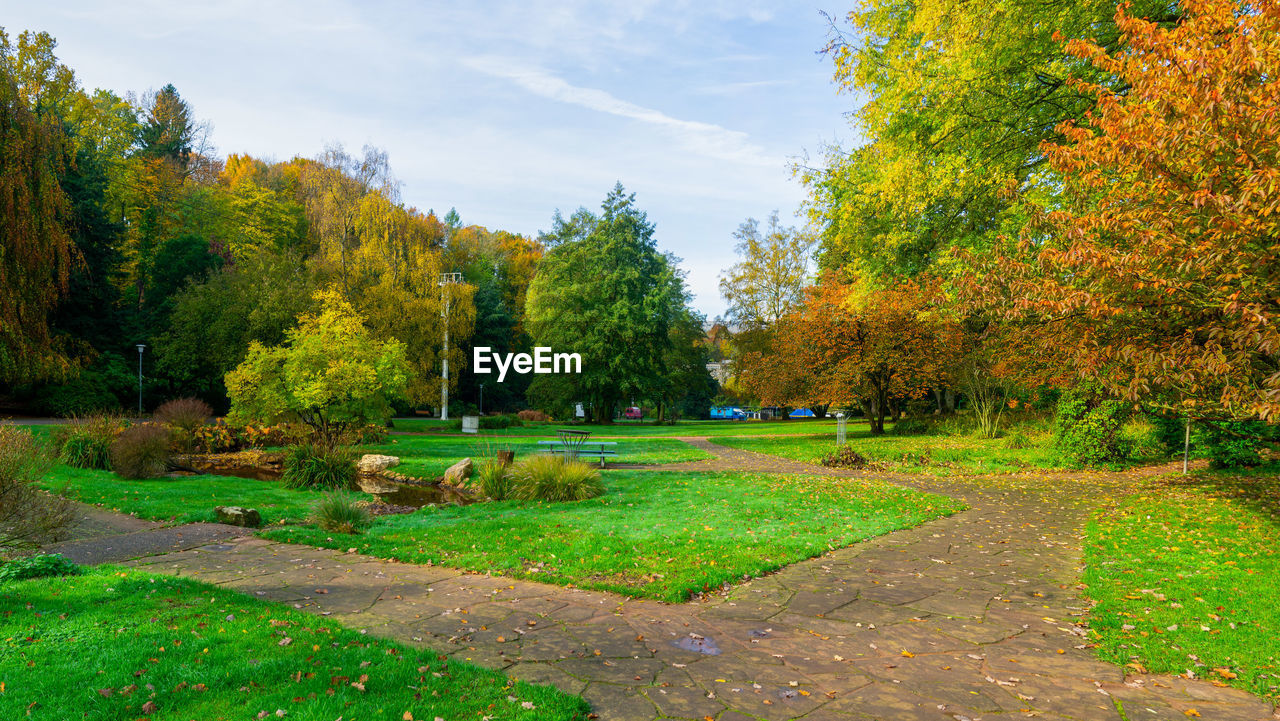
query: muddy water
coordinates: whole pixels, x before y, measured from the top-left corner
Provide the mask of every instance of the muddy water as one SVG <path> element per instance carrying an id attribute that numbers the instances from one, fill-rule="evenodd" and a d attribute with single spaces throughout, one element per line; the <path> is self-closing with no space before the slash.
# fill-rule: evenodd
<path id="1" fill-rule="evenodd" d="M 433 504 L 437 505 L 451 503 L 462 505 L 474 502 L 474 498 L 457 492 L 451 489 L 435 485 L 424 485 L 396 484 L 395 490 L 390 492 L 383 492 L 374 494 L 376 498 L 384 503 L 395 505 L 411 506 L 417 508 Z"/>

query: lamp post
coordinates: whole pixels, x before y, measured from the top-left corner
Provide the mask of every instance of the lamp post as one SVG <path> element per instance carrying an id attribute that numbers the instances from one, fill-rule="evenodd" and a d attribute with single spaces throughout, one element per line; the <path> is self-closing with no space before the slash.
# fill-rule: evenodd
<path id="1" fill-rule="evenodd" d="M 483 383 L 479 383 L 479 407 L 478 411 L 480 415 L 483 415 Z"/>
<path id="2" fill-rule="evenodd" d="M 449 334 L 448 317 L 451 298 L 447 290 L 448 285 L 461 282 L 461 273 L 454 272 L 452 273 L 441 273 L 438 284 L 441 288 L 442 300 L 442 315 L 444 330 L 444 350 L 442 358 L 441 420 L 448 420 L 448 366 Z"/>
<path id="3" fill-rule="evenodd" d="M 136 345 L 138 353 L 138 414 L 141 419 L 143 413 L 143 386 L 142 363 L 143 355 L 146 345 L 140 343 Z"/>

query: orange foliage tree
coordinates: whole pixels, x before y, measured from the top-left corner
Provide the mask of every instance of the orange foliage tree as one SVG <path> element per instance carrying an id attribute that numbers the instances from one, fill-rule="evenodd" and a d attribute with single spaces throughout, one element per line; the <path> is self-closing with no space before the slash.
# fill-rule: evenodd
<path id="1" fill-rule="evenodd" d="M 882 434 L 891 399 L 921 397 L 928 389 L 942 381 L 959 345 L 959 327 L 936 313 L 937 292 L 930 282 L 904 281 L 888 288 L 872 290 L 828 273 L 818 285 L 807 288 L 804 305 L 776 323 L 766 351 L 747 354 L 741 376 L 745 385 L 767 405 L 824 405 L 860 403 L 871 424 L 871 433 Z"/>
<path id="2" fill-rule="evenodd" d="M 1118 79 L 1112 86 L 1076 83 L 1097 98 L 1097 107 L 1083 123 L 1060 125 L 1067 142 L 1044 147 L 1052 164 L 1065 180 L 1068 205 L 1041 211 L 1022 241 L 977 260 L 978 274 L 969 281 L 965 295 L 999 317 L 1040 328 L 1041 342 L 1065 350 L 1078 374 L 1098 381 L 1124 398 L 1177 410 L 1197 418 L 1259 418 L 1275 422 L 1280 406 L 1280 215 L 1280 4 L 1273 1 L 1251 3 L 1242 9 L 1232 0 L 1191 0 L 1183 4 L 1184 20 L 1170 30 L 1118 10 L 1115 21 L 1124 34 L 1122 49 L 1112 54 L 1089 42 L 1071 41 L 1067 49 Z"/>

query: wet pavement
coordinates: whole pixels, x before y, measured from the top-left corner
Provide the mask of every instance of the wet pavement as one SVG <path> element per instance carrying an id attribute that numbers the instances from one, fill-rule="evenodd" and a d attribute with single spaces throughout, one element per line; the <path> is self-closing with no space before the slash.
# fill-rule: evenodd
<path id="1" fill-rule="evenodd" d="M 1031 474 L 987 478 L 943 479 L 835 471 L 689 439 L 720 457 L 682 465 L 687 471 L 724 469 L 877 477 L 960 498 L 971 506 L 967 511 L 797 563 L 701 602 L 673 605 L 442 568 L 389 562 L 360 555 L 241 537 L 132 563 L 145 570 L 201 579 L 332 618 L 348 626 L 434 650 L 585 696 L 601 719 L 932 719 L 950 721 L 1019 718 L 1137 721 L 1144 719 L 1276 719 L 1272 705 L 1241 690 L 1178 677 L 1134 674 L 1099 660 L 1088 647 L 1082 618 L 1088 607 L 1080 588 L 1082 528 L 1096 504 L 1134 481 L 1133 474 Z"/>

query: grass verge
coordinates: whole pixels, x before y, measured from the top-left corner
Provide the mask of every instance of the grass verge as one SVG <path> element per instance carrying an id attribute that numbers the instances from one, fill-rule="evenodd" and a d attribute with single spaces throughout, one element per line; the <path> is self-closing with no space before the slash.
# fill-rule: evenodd
<path id="1" fill-rule="evenodd" d="M 865 430 L 851 430 L 847 434 L 848 444 L 860 454 L 895 471 L 942 474 L 957 473 L 989 473 L 1008 472 L 1032 468 L 1055 468 L 1057 464 L 1048 436 L 1044 434 L 1030 436 L 1031 447 L 1016 449 L 1008 448 L 1005 438 L 987 439 L 966 435 L 918 435 L 906 436 L 886 435 L 874 436 Z M 835 450 L 835 435 L 833 430 L 830 434 L 780 437 L 721 437 L 713 440 L 717 444 L 817 464 L 822 457 Z"/>
<path id="2" fill-rule="evenodd" d="M 591 432 L 593 436 L 614 438 L 621 437 L 711 437 L 725 435 L 775 435 L 808 434 L 828 431 L 834 436 L 836 422 L 834 418 L 819 419 L 800 419 L 781 421 L 758 421 L 682 420 L 670 425 L 656 425 L 649 421 L 619 421 L 611 425 L 591 424 L 567 424 L 555 422 L 527 422 L 520 426 L 503 429 L 486 429 L 483 433 L 501 436 L 534 436 L 554 438 L 557 429 L 567 427 Z M 435 419 L 415 418 L 395 418 L 393 430 L 402 432 L 462 436 L 444 422 Z M 861 423 L 865 426 L 866 421 L 854 420 L 849 424 Z"/>
<path id="3" fill-rule="evenodd" d="M 220 505 L 237 505 L 255 508 L 261 513 L 264 524 L 295 522 L 305 519 L 320 496 L 319 491 L 287 490 L 279 482 L 211 475 L 126 481 L 110 471 L 80 469 L 58 464 L 39 482 L 42 487 L 53 491 L 67 486 L 76 500 L 146 519 L 178 523 L 215 521 L 214 507 Z M 373 497 L 360 493 L 358 499 L 369 500 Z"/>
<path id="4" fill-rule="evenodd" d="M 584 701 L 552 689 L 509 680 L 501 674 L 345 629 L 325 619 L 191 580 L 99 566 L 80 576 L 25 581 L 0 585 L 0 702 L 5 718 L 58 721 L 75 717 L 104 721 L 279 718 L 310 721 L 417 718 L 584 719 L 589 711 Z"/>
<path id="5" fill-rule="evenodd" d="M 745 473 L 677 473 L 654 471 L 614 471 L 605 473 L 606 494 L 586 501 L 562 503 L 508 501 L 421 510 L 410 515 L 380 518 L 362 537 L 339 536 L 310 528 L 290 527 L 265 531 L 267 538 L 330 548 L 353 548 L 370 555 L 416 563 L 431 563 L 673 602 L 683 601 L 694 593 L 767 572 L 873 536 L 909 527 L 962 509 L 959 501 L 872 481 L 819 477 L 779 476 Z"/>
<path id="6" fill-rule="evenodd" d="M 1156 673 L 1191 674 L 1244 688 L 1275 701 L 1280 693 L 1280 466 L 1247 473 L 1202 473 L 1129 497 L 1091 521 L 1085 550 L 1087 594 L 1098 602 L 1089 616 L 1102 657 L 1119 664 Z"/>

